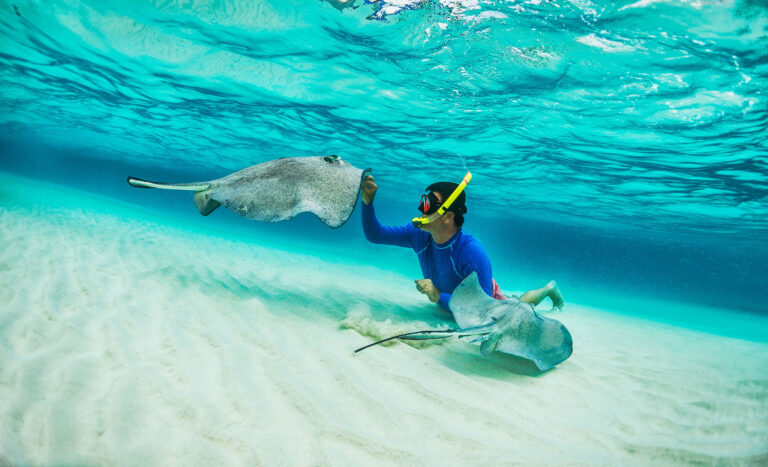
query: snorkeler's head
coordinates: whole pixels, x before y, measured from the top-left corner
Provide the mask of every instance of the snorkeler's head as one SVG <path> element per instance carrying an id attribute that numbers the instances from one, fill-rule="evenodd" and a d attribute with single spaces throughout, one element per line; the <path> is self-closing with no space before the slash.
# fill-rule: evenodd
<path id="1" fill-rule="evenodd" d="M 451 182 L 444 181 L 431 184 L 426 188 L 424 196 L 422 195 L 420 204 L 418 209 L 427 216 L 437 211 L 444 201 L 455 191 L 459 184 Z M 466 202 L 466 195 L 465 191 L 461 191 L 458 196 L 446 210 L 454 213 L 454 222 L 456 226 L 460 228 L 464 222 L 463 214 L 467 213 Z"/>

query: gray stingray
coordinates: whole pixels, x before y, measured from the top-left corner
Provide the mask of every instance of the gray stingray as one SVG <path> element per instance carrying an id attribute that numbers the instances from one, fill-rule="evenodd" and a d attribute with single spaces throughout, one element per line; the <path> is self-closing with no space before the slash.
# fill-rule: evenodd
<path id="1" fill-rule="evenodd" d="M 204 182 L 179 184 L 154 182 L 128 177 L 127 182 L 134 187 L 195 191 L 194 202 L 201 214 L 207 216 L 222 204 L 238 214 L 247 218 L 267 222 L 276 222 L 290 219 L 302 212 L 311 212 L 330 228 L 337 228 L 344 224 L 350 216 L 356 204 L 362 181 L 371 169 L 362 170 L 351 165 L 337 155 L 323 156 L 280 158 L 249 167 L 221 178 Z"/>
<path id="2" fill-rule="evenodd" d="M 573 348 L 571 335 L 562 323 L 556 320 L 541 316 L 533 310 L 533 306 L 514 297 L 503 300 L 498 300 L 488 296 L 479 284 L 477 273 L 473 272 L 456 287 L 449 302 L 449 306 L 460 329 L 417 331 L 387 338 L 356 350 L 357 352 L 371 346 L 393 339 L 427 339 L 444 338 L 454 336 L 461 337 L 478 336 L 471 342 L 479 342 L 482 355 L 487 357 L 492 351 L 497 351 L 531 360 L 541 372 L 547 370 L 567 359 L 572 354 Z"/>

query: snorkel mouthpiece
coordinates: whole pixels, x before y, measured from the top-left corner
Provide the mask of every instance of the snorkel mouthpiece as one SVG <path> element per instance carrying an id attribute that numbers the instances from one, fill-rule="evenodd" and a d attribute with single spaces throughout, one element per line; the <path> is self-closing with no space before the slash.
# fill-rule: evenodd
<path id="1" fill-rule="evenodd" d="M 473 176 L 469 170 L 465 175 L 462 181 L 451 194 L 442 204 L 438 210 L 435 213 L 428 216 L 425 213 L 423 216 L 414 218 L 411 221 L 414 227 L 420 228 L 425 224 L 427 224 L 443 215 L 448 208 L 449 208 L 462 192 Z"/>

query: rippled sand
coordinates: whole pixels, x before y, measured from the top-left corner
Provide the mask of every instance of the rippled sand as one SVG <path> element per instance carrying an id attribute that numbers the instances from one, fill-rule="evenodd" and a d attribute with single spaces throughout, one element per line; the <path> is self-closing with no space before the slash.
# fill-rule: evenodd
<path id="1" fill-rule="evenodd" d="M 431 464 L 577 464 L 640 465 L 685 463 L 766 464 L 768 453 L 768 344 L 699 332 L 572 304 L 558 317 L 570 328 L 575 344 L 574 356 L 552 371 L 536 376 L 524 361 L 503 358 L 483 359 L 473 345 L 452 341 L 417 349 L 400 343 L 353 354 L 354 349 L 371 341 L 369 336 L 450 323 L 412 288 L 411 279 L 398 273 L 307 254 L 293 253 L 173 226 L 116 202 L 101 200 L 95 208 L 77 206 L 85 194 L 40 184 L 25 188 L 16 178 L 3 175 L 0 207 L 0 464 L 206 464 L 317 465 L 362 463 Z"/>

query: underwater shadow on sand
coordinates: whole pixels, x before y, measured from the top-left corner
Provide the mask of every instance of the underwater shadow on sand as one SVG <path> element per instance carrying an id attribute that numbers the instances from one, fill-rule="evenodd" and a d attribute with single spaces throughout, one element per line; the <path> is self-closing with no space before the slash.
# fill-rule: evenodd
<path id="1" fill-rule="evenodd" d="M 527 359 L 499 352 L 494 352 L 486 357 L 481 356 L 479 346 L 460 341 L 445 346 L 438 352 L 433 352 L 431 357 L 440 362 L 446 367 L 463 374 L 468 375 L 472 374 L 501 381 L 509 381 L 524 377 L 537 377 L 552 371 L 556 371 L 557 367 L 546 371 L 539 370 L 533 362 Z"/>

